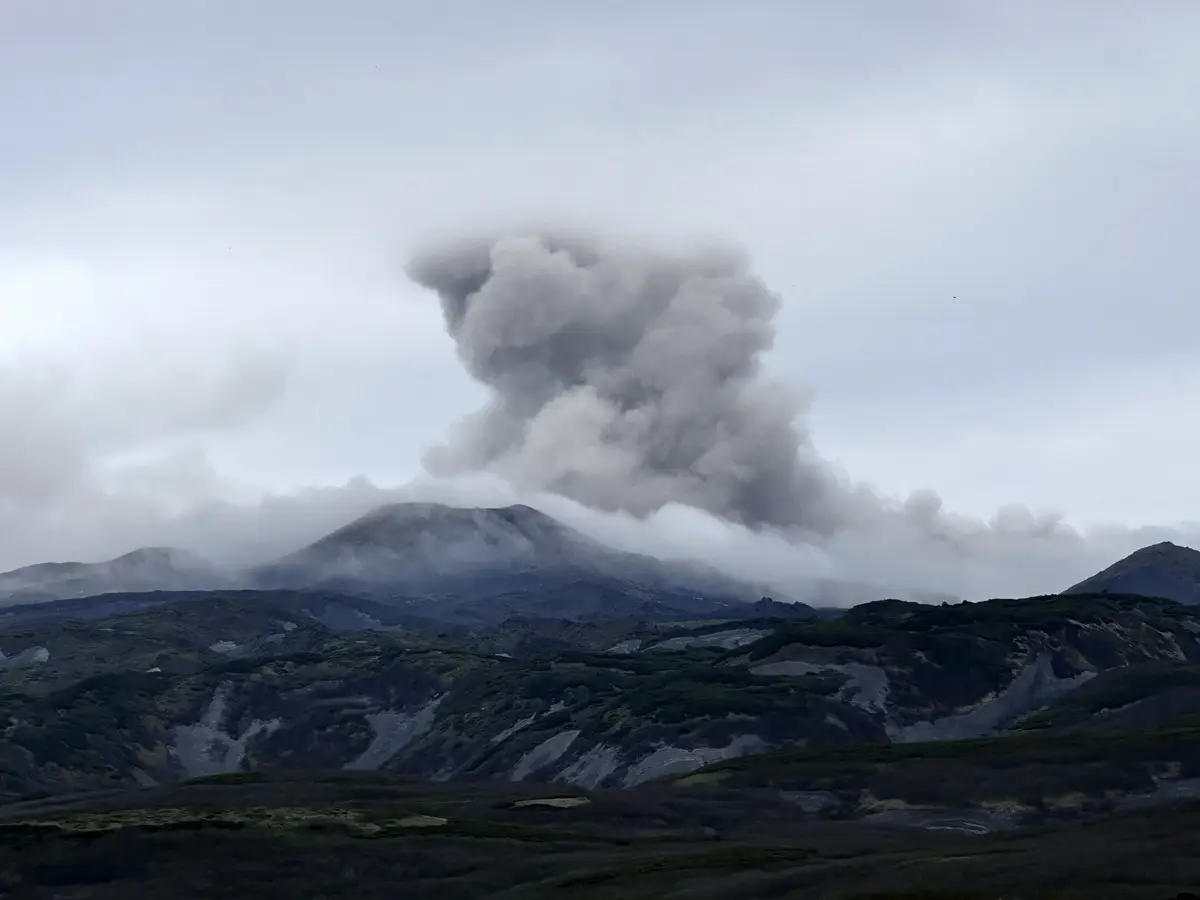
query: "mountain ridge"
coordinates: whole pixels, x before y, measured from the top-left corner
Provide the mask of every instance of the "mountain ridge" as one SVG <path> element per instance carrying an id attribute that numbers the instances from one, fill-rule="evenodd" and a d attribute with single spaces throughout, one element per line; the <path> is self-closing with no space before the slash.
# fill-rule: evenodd
<path id="1" fill-rule="evenodd" d="M 205 589 L 314 590 L 363 596 L 383 602 L 409 604 L 443 598 L 450 618 L 496 621 L 506 615 L 555 615 L 554 603 L 564 603 L 562 615 L 600 615 L 606 603 L 616 603 L 612 615 L 640 615 L 660 603 L 660 618 L 690 613 L 705 614 L 770 597 L 775 601 L 796 602 L 807 617 L 813 608 L 845 609 L 889 596 L 926 603 L 957 602 L 959 598 L 928 591 L 897 591 L 857 581 L 813 578 L 796 582 L 791 592 L 774 591 L 766 584 L 740 579 L 696 561 L 662 559 L 615 548 L 531 506 L 459 507 L 436 503 L 386 503 L 275 560 L 238 570 L 225 570 L 187 550 L 148 546 L 99 563 L 43 562 L 0 574 L 0 606 L 125 593 Z M 1189 605 L 1200 603 L 1200 551 L 1162 541 L 1139 550 L 1062 592 L 1159 596 Z M 571 598 L 591 593 L 574 612 Z M 493 615 L 483 607 L 493 602 L 505 607 Z"/>
<path id="2" fill-rule="evenodd" d="M 76 599 L 110 593 L 134 590 L 181 590 L 218 589 L 229 586 L 229 575 L 210 561 L 191 551 L 172 547 L 143 547 L 107 560 L 91 563 L 71 561 L 39 563 L 0 573 L 0 605 L 42 602 L 63 599 Z"/>
<path id="3" fill-rule="evenodd" d="M 306 545 L 273 560 L 236 571 L 224 571 L 186 551 L 147 547 L 101 563 L 41 563 L 0 575 L 0 606 L 135 591 L 186 590 L 201 588 L 319 590 L 363 595 L 388 602 L 408 603 L 420 598 L 440 596 L 461 606 L 505 598 L 577 594 L 581 585 L 593 585 L 618 601 L 626 594 L 629 602 L 614 615 L 638 614 L 641 605 L 663 601 L 665 614 L 706 613 L 766 597 L 815 606 L 842 607 L 888 595 L 887 589 L 859 582 L 812 578 L 798 583 L 794 592 L 779 592 L 766 585 L 733 576 L 698 561 L 660 558 L 618 549 L 530 506 L 460 507 L 434 503 L 383 504 Z M 901 595 L 933 602 L 956 599 L 935 593 L 904 591 Z M 511 609 L 511 614 L 545 614 L 547 610 Z"/>
<path id="4" fill-rule="evenodd" d="M 1102 570 L 1065 590 L 1063 594 L 1102 593 L 1126 594 L 1165 598 L 1187 605 L 1200 605 L 1200 551 L 1168 541 L 1163 541 L 1137 550 Z"/>

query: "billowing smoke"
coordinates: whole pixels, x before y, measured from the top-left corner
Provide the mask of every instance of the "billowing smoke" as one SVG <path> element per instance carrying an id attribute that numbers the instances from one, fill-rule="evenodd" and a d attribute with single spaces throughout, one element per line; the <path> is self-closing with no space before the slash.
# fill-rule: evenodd
<path id="1" fill-rule="evenodd" d="M 798 419 L 806 400 L 794 387 L 764 378 L 759 360 L 772 345 L 779 298 L 749 270 L 746 257 L 732 249 L 711 245 L 669 254 L 582 234 L 555 232 L 462 242 L 418 257 L 409 268 L 412 278 L 439 293 L 448 329 L 469 372 L 495 392 L 495 402 L 464 422 L 448 443 L 428 453 L 427 468 L 439 476 L 490 470 L 522 488 L 563 494 L 593 508 L 644 515 L 673 502 L 698 508 L 740 524 L 797 527 L 828 535 L 844 524 L 840 487 L 814 451 Z"/>
<path id="2" fill-rule="evenodd" d="M 409 266 L 410 277 L 439 294 L 450 334 L 471 374 L 494 391 L 494 401 L 464 422 L 445 444 L 428 453 L 427 468 L 436 476 L 488 471 L 523 489 L 557 493 L 596 509 L 644 516 L 673 504 L 700 509 L 742 526 L 782 529 L 830 547 L 845 543 L 852 534 L 854 547 L 934 540 L 942 553 L 965 553 L 981 544 L 1011 544 L 1027 553 L 1029 538 L 1073 542 L 1079 538 L 1055 516 L 1036 516 L 1021 507 L 1006 508 L 988 525 L 944 514 L 938 495 L 924 490 L 894 505 L 843 479 L 817 453 L 801 420 L 807 402 L 796 388 L 764 377 L 760 360 L 772 346 L 779 299 L 750 269 L 746 257 L 735 249 L 711 243 L 667 251 L 583 233 L 550 230 L 452 242 L 419 255 Z"/>

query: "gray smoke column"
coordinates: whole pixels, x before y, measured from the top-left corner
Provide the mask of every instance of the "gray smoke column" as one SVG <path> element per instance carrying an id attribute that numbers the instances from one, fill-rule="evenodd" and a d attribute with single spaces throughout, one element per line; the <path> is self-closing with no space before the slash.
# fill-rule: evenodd
<path id="1" fill-rule="evenodd" d="M 799 420 L 807 399 L 795 389 L 763 377 L 759 360 L 772 345 L 779 299 L 750 269 L 739 251 L 714 244 L 669 252 L 582 233 L 550 230 L 450 242 L 416 257 L 407 270 L 412 279 L 439 294 L 448 330 L 469 373 L 494 391 L 493 402 L 462 423 L 445 444 L 429 451 L 425 463 L 431 474 L 443 476 L 482 471 L 498 474 L 521 488 L 558 493 L 597 509 L 646 515 L 672 502 L 687 505 L 751 527 L 775 525 L 829 535 L 839 529 L 847 493 L 816 454 Z"/>

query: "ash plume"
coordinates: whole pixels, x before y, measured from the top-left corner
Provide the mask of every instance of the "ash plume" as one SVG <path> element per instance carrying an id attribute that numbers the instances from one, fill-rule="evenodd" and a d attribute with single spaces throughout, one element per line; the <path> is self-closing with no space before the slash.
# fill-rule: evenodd
<path id="1" fill-rule="evenodd" d="M 469 373 L 493 391 L 493 402 L 462 422 L 446 443 L 429 451 L 425 467 L 436 476 L 483 472 L 502 477 L 520 490 L 556 493 L 595 509 L 643 517 L 673 505 L 695 508 L 749 529 L 774 529 L 829 547 L 876 547 L 933 542 L 938 556 L 965 553 L 986 543 L 1025 553 L 1033 541 L 1077 542 L 1078 536 L 1055 515 L 1036 515 L 1020 506 L 1006 507 L 988 524 L 946 514 L 936 493 L 919 490 L 902 502 L 890 502 L 863 485 L 848 483 L 816 450 L 803 423 L 808 398 L 797 388 L 765 377 L 761 359 L 773 346 L 780 298 L 752 272 L 743 252 L 713 242 L 670 251 L 577 231 L 539 230 L 483 239 L 460 239 L 419 254 L 408 266 L 409 277 L 439 295 L 447 328 Z"/>
<path id="2" fill-rule="evenodd" d="M 845 525 L 844 490 L 816 454 L 799 418 L 807 403 L 801 391 L 763 376 L 760 359 L 773 345 L 780 299 L 752 272 L 743 253 L 712 244 L 669 253 L 580 233 L 557 231 L 458 242 L 418 256 L 409 267 L 410 277 L 439 294 L 448 330 L 468 371 L 494 392 L 494 402 L 463 422 L 447 443 L 430 451 L 425 462 L 432 475 L 494 472 L 522 489 L 558 493 L 596 509 L 646 515 L 672 503 L 698 508 L 744 526 L 796 527 L 827 536 Z"/>

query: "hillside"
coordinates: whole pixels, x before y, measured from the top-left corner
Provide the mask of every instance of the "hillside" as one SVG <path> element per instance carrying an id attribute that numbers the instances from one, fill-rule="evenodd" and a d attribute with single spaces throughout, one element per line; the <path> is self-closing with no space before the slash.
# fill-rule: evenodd
<path id="1" fill-rule="evenodd" d="M 796 580 L 783 592 L 770 590 L 765 584 L 734 578 L 699 562 L 662 559 L 615 549 L 531 507 L 464 508 L 428 503 L 395 503 L 381 507 L 276 560 L 229 572 L 185 551 L 149 547 L 103 563 L 45 563 L 0 574 L 0 606 L 84 599 L 104 595 L 218 589 L 315 591 L 369 599 L 459 626 L 489 627 L 511 617 L 588 619 L 635 617 L 664 621 L 697 616 L 743 615 L 737 608 L 768 595 L 797 604 L 792 611 L 815 616 L 814 607 L 841 608 L 891 595 L 928 603 L 957 599 L 932 592 L 907 589 L 891 590 L 865 583 L 818 578 Z M 121 600 L 124 609 L 136 608 L 140 602 L 128 596 Z M 111 596 L 99 608 L 120 611 Z"/>
<path id="2" fill-rule="evenodd" d="M 588 788 L 633 786 L 730 758 L 782 748 L 974 738 L 1022 726 L 1035 712 L 1060 708 L 1108 673 L 1141 671 L 1150 664 L 1192 666 L 1200 656 L 1199 625 L 1187 606 L 1127 597 L 1047 597 L 938 607 L 894 601 L 866 604 L 833 621 L 765 618 L 673 624 L 640 619 L 575 622 L 516 618 L 486 629 L 458 629 L 356 598 L 297 592 L 230 592 L 211 595 L 160 595 L 156 606 L 104 620 L 13 620 L 0 631 L 0 648 L 9 655 L 40 648 L 46 660 L 0 672 L 9 725 L 0 752 L 0 795 L 6 798 L 95 786 L 134 786 L 257 767 L 379 769 L 435 780 L 558 781 Z M 1163 685 L 1149 678 L 1138 689 L 1148 698 Z"/>
<path id="3" fill-rule="evenodd" d="M 773 791 L 815 817 L 978 834 L 1009 831 L 1033 825 L 1094 819 L 1107 813 L 1162 806 L 1200 798 L 1200 716 L 1194 714 L 1167 727 L 1108 731 L 1033 732 L 970 740 L 898 745 L 866 744 L 851 747 L 786 750 L 724 761 L 675 779 L 679 786 Z"/>
<path id="4" fill-rule="evenodd" d="M 384 506 L 280 560 L 256 568 L 247 573 L 249 583 L 257 587 L 331 590 L 371 597 L 387 602 L 411 604 L 419 598 L 437 598 L 435 615 L 448 621 L 494 623 L 513 615 L 570 617 L 648 615 L 660 618 L 711 613 L 762 597 L 763 590 L 698 565 L 666 562 L 613 549 L 529 506 L 490 508 L 461 508 L 422 503 L 401 503 Z"/>
<path id="5" fill-rule="evenodd" d="M 1106 593 L 1126 594 L 1165 598 L 1189 605 L 1200 604 L 1200 551 L 1168 542 L 1163 542 L 1138 550 L 1098 573 L 1067 589 L 1064 594 Z"/>
<path id="6" fill-rule="evenodd" d="M 398 503 L 383 506 L 284 558 L 255 570 L 253 575 L 270 586 L 295 586 L 272 583 L 294 578 L 304 584 L 351 582 L 388 584 L 404 580 L 415 583 L 440 582 L 462 575 L 514 573 L 577 568 L 607 573 L 626 561 L 623 556 L 527 505 L 498 508 L 460 508 L 428 503 Z"/>
<path id="7" fill-rule="evenodd" d="M 38 564 L 0 574 L 0 605 L 41 602 L 51 600 L 89 597 L 107 593 L 156 590 L 210 590 L 229 586 L 230 578 L 210 562 L 190 552 L 171 548 L 143 548 L 113 559 L 96 563 L 67 562 Z"/>
<path id="8" fill-rule="evenodd" d="M 7 722 L 0 746 L 0 889 L 21 896 L 123 897 L 304 896 L 393 896 L 398 878 L 418 896 L 461 897 L 989 897 L 1071 889 L 1080 897 L 1173 898 L 1200 877 L 1188 831 L 1200 826 L 1200 622 L 1194 609 L 1167 600 L 1115 595 L 1071 595 L 936 606 L 898 601 L 867 603 L 835 618 L 803 617 L 777 603 L 737 604 L 744 619 L 567 618 L 512 616 L 488 626 L 447 624 L 397 604 L 318 591 L 262 590 L 114 595 L 9 608 L 0 622 L 0 665 L 0 699 Z M 98 618 L 97 602 L 127 611 Z"/>

